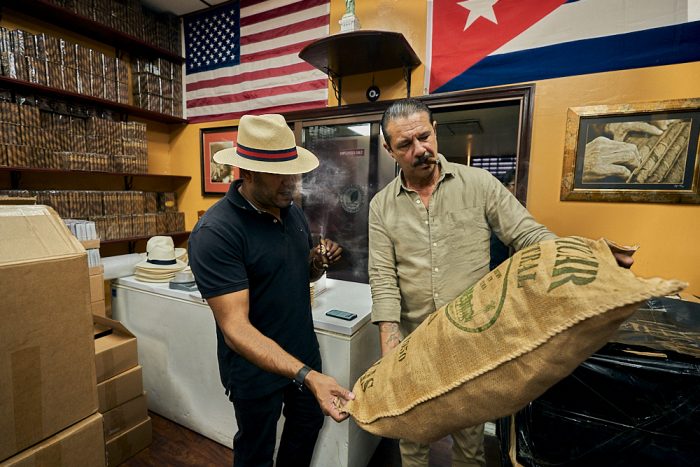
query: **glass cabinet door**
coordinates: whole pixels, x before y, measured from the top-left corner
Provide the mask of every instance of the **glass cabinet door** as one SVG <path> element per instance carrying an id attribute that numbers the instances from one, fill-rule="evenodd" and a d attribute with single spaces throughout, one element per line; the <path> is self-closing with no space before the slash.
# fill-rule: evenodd
<path id="1" fill-rule="evenodd" d="M 368 283 L 367 263 L 368 223 L 369 200 L 394 177 L 394 162 L 379 143 L 379 123 L 363 121 L 348 123 L 306 123 L 302 130 L 302 145 L 319 158 L 320 167 L 302 176 L 302 204 L 316 242 L 322 236 L 334 240 L 344 248 L 343 259 L 328 271 L 329 278 Z M 379 164 L 379 157 L 386 158 Z"/>

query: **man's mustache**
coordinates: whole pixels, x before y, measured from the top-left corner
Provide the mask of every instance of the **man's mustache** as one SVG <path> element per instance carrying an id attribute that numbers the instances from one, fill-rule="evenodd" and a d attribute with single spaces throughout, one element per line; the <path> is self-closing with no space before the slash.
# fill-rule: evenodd
<path id="1" fill-rule="evenodd" d="M 420 165 L 427 164 L 437 164 L 437 160 L 433 158 L 432 159 L 432 155 L 429 152 L 425 152 L 424 154 L 417 158 L 415 162 L 413 163 L 413 167 L 416 167 Z"/>

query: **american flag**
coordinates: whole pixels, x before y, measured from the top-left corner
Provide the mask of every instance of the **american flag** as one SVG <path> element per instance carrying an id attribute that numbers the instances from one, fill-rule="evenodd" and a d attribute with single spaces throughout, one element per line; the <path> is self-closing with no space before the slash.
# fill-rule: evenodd
<path id="1" fill-rule="evenodd" d="M 241 0 L 212 8 L 186 17 L 184 23 L 186 54 L 186 99 L 187 117 L 190 122 L 199 122 L 236 119 L 247 113 L 277 113 L 326 106 L 328 97 L 327 76 L 297 56 L 299 51 L 308 44 L 329 34 L 329 0 Z"/>

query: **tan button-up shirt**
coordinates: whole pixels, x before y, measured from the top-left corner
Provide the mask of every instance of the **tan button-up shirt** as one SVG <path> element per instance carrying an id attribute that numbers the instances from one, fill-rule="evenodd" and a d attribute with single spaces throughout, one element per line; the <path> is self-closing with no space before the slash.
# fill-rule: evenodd
<path id="1" fill-rule="evenodd" d="M 427 209 L 416 192 L 406 187 L 401 174 L 375 196 L 370 203 L 369 224 L 369 278 L 372 296 L 372 322 L 386 321 L 399 322 L 404 335 L 411 331 L 431 313 L 452 300 L 489 272 L 490 250 L 490 236 L 492 231 L 506 244 L 518 250 L 556 235 L 534 220 L 530 214 L 496 178 L 484 170 L 448 162 L 439 154 L 441 174 Z"/>

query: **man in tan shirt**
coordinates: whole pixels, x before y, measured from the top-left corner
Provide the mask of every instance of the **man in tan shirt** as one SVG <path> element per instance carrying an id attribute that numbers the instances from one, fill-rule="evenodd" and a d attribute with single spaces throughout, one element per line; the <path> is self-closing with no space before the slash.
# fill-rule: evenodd
<path id="1" fill-rule="evenodd" d="M 484 170 L 448 162 L 438 151 L 436 125 L 428 108 L 419 100 L 405 99 L 395 103 L 385 112 L 382 122 L 386 148 L 400 167 L 400 174 L 371 201 L 369 219 L 369 276 L 373 300 L 372 321 L 379 324 L 382 355 L 397 346 L 401 339 L 414 330 L 428 315 L 449 302 L 489 272 L 490 238 L 492 230 L 506 245 L 511 245 L 517 250 L 555 236 L 536 221 L 497 179 Z M 483 424 L 453 434 L 453 465 L 485 466 L 483 448 Z M 429 446 L 400 440 L 403 467 L 427 466 Z"/>
<path id="2" fill-rule="evenodd" d="M 392 104 L 381 119 L 386 147 L 401 169 L 399 175 L 371 200 L 369 218 L 369 278 L 373 300 L 372 321 L 379 325 L 382 356 L 394 348 L 430 314 L 449 302 L 489 272 L 490 238 L 492 231 L 506 244 L 518 250 L 547 239 L 554 238 L 554 234 L 537 222 L 509 191 L 492 175 L 481 169 L 450 163 L 437 151 L 436 124 L 428 107 L 417 99 L 403 99 Z M 453 465 L 484 466 L 485 462 L 483 448 L 483 424 L 453 434 Z M 401 440 L 400 445 L 403 467 L 428 466 L 429 446 Z M 632 258 L 625 260 L 617 259 L 628 267 Z"/>

